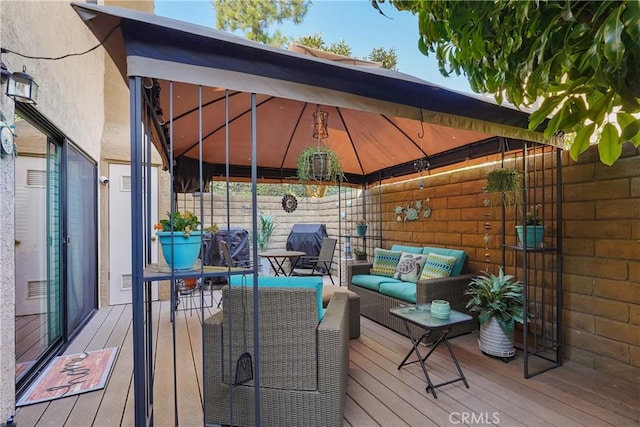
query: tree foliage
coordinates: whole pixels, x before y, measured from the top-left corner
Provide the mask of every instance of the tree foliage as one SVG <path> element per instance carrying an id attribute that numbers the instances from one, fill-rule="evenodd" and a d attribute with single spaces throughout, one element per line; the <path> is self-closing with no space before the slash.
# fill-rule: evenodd
<path id="1" fill-rule="evenodd" d="M 342 39 L 338 42 L 327 45 L 324 40 L 321 34 L 315 32 L 315 34 L 301 37 L 296 40 L 296 44 L 349 57 L 352 57 L 352 51 L 350 46 Z M 383 47 L 373 48 L 369 55 L 363 58 L 364 59 L 369 61 L 380 62 L 383 68 L 396 69 L 398 60 L 395 48 L 385 49 Z"/>
<path id="2" fill-rule="evenodd" d="M 309 0 L 272 0 L 250 1 L 226 0 L 214 0 L 213 4 L 216 12 L 216 28 L 232 32 L 242 30 L 246 39 L 257 41 L 275 47 L 284 47 L 290 40 L 278 30 L 269 34 L 269 26 L 274 23 L 281 24 L 286 20 L 290 20 L 297 25 L 301 23 L 311 3 Z"/>
<path id="3" fill-rule="evenodd" d="M 381 47 L 377 47 L 379 48 L 374 48 L 371 52 L 365 59 L 375 62 L 380 62 L 383 68 L 397 70 L 398 57 L 395 48 L 391 48 L 387 50 Z"/>
<path id="4" fill-rule="evenodd" d="M 519 107 L 533 106 L 536 110 L 530 117 L 529 129 L 536 129 L 549 118 L 543 133 L 547 137 L 565 133 L 571 143 L 571 155 L 575 160 L 593 142 L 597 142 L 601 161 L 610 166 L 621 156 L 623 143 L 631 142 L 637 147 L 640 142 L 640 3 L 636 0 L 614 1 L 545 1 L 443 1 L 389 0 L 396 9 L 410 11 L 418 16 L 419 33 L 418 48 L 424 55 L 436 54 L 441 75 L 465 74 L 475 92 L 493 94 L 500 104 L 505 100 Z M 371 0 L 373 7 L 379 10 L 384 0 Z"/>

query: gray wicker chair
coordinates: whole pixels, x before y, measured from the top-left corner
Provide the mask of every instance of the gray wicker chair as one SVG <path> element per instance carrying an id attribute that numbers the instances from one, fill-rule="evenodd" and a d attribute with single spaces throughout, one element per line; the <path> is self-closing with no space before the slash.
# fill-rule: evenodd
<path id="1" fill-rule="evenodd" d="M 318 324 L 316 291 L 312 289 L 261 287 L 259 291 L 259 363 L 261 415 L 260 424 L 267 426 L 338 426 L 343 422 L 349 359 L 348 340 L 349 331 L 347 295 L 338 293 L 333 296 L 321 321 Z M 241 354 L 247 350 L 252 354 L 255 375 L 256 356 L 253 352 L 253 289 L 233 286 L 223 290 L 224 294 L 231 292 L 230 299 L 225 295 L 225 308 L 206 320 L 204 326 L 204 359 L 205 421 L 206 425 L 255 425 L 255 380 L 239 385 L 232 385 L 235 379 L 236 362 Z M 232 330 L 228 328 L 229 304 L 231 308 Z M 232 356 L 228 355 L 231 344 Z"/>

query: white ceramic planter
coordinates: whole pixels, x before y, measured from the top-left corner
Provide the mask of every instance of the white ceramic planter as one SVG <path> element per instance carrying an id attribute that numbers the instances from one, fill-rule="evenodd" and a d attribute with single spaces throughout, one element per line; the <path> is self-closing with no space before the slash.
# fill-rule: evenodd
<path id="1" fill-rule="evenodd" d="M 480 335 L 479 344 L 480 350 L 487 354 L 494 356 L 505 358 L 511 358 L 515 353 L 515 349 L 513 346 L 513 335 L 507 335 L 500 326 L 493 315 L 488 321 L 480 325 Z"/>

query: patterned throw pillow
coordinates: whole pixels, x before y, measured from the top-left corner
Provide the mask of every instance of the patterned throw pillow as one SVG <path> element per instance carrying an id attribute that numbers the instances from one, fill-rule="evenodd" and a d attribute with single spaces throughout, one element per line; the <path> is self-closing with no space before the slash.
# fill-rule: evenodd
<path id="1" fill-rule="evenodd" d="M 420 276 L 422 270 L 427 258 L 427 254 L 416 254 L 403 251 L 399 261 L 393 278 L 409 282 L 415 283 Z"/>
<path id="2" fill-rule="evenodd" d="M 374 257 L 371 274 L 391 277 L 395 274 L 396 268 L 402 254 L 402 252 L 389 250 L 380 248 L 374 248 Z"/>
<path id="3" fill-rule="evenodd" d="M 429 253 L 420 276 L 420 280 L 449 277 L 457 258 L 453 256 L 440 255 L 432 252 Z"/>

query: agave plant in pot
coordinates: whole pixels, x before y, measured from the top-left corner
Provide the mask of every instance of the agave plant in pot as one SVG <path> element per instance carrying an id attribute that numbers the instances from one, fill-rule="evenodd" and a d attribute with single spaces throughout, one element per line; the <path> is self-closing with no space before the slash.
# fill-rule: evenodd
<path id="1" fill-rule="evenodd" d="M 505 275 L 501 267 L 498 276 L 485 271 L 483 275 L 473 278 L 465 293 L 471 297 L 466 306 L 470 311 L 479 313 L 480 331 L 479 346 L 481 351 L 487 354 L 499 357 L 506 361 L 516 353 L 513 344 L 513 334 L 516 322 L 523 323 L 524 319 L 523 294 L 523 284 L 519 281 L 514 281 L 514 275 Z"/>
<path id="2" fill-rule="evenodd" d="M 200 223 L 196 215 L 190 212 L 182 212 L 176 211 L 172 213 L 167 213 L 168 218 L 160 220 L 155 227 L 158 238 L 161 245 L 163 255 L 169 267 L 178 270 L 192 269 L 195 264 L 200 251 L 202 236 L 202 232 L 198 230 Z"/>

